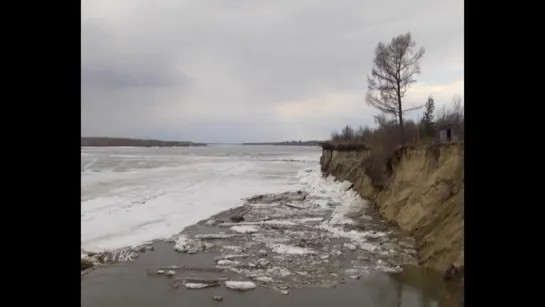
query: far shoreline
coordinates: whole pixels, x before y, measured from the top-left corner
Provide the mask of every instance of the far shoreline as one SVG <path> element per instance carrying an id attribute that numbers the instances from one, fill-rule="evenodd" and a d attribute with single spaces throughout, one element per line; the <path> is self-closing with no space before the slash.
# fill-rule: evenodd
<path id="1" fill-rule="evenodd" d="M 311 141 L 292 141 L 272 142 L 250 142 L 240 143 L 240 145 L 248 146 L 257 145 L 263 145 L 284 146 L 311 146 L 309 147 L 319 146 L 324 141 L 309 140 Z"/>
<path id="2" fill-rule="evenodd" d="M 123 138 L 101 137 L 81 137 L 81 147 L 198 147 L 207 146 L 207 143 L 197 143 L 189 141 L 165 141 L 150 139 L 141 139 Z"/>

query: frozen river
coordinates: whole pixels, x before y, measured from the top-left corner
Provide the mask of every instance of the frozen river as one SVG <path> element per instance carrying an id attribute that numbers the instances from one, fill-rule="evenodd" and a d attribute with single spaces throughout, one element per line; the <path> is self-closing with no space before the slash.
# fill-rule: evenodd
<path id="1" fill-rule="evenodd" d="M 88 250 L 103 249 L 113 249 L 142 243 L 149 240 L 164 238 L 179 232 L 184 228 L 223 210 L 233 208 L 242 204 L 241 198 L 249 197 L 257 194 L 283 192 L 301 188 L 300 180 L 304 169 L 317 166 L 321 152 L 320 147 L 284 146 L 212 145 L 205 147 L 151 148 L 83 148 L 81 155 L 81 247 Z"/>

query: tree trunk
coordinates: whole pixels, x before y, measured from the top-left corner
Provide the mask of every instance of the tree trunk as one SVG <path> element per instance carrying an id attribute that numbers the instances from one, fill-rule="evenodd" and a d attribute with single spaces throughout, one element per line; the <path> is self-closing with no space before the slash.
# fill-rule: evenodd
<path id="1" fill-rule="evenodd" d="M 400 85 L 398 81 L 397 91 L 398 107 L 398 112 L 400 132 L 400 138 L 401 146 L 405 145 L 404 127 L 402 109 L 401 96 L 400 89 Z"/>

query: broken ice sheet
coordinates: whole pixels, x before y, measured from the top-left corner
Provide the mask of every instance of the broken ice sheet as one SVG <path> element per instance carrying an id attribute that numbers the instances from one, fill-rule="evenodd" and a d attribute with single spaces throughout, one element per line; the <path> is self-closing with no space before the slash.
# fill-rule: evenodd
<path id="1" fill-rule="evenodd" d="M 176 251 L 183 252 L 187 252 L 191 250 L 198 251 L 203 251 L 205 247 L 201 240 L 192 239 L 184 235 L 180 235 L 177 240 L 174 248 Z"/>
<path id="2" fill-rule="evenodd" d="M 343 226 L 350 223 L 346 214 L 355 212 L 354 217 L 364 215 L 359 210 L 363 207 L 362 201 L 349 196 L 338 198 L 328 196 L 313 195 L 311 199 L 297 205 L 283 201 L 278 207 L 275 203 L 267 205 L 256 204 L 246 217 L 246 222 L 215 224 L 216 229 L 222 229 L 226 231 L 217 233 L 207 228 L 206 233 L 180 239 L 187 245 L 200 245 L 192 242 L 200 241 L 204 244 L 215 244 L 205 249 L 213 248 L 222 254 L 214 257 L 215 269 L 228 273 L 232 272 L 265 287 L 279 287 L 279 283 L 291 287 L 304 287 L 319 284 L 323 286 L 332 286 L 338 283 L 338 279 L 360 278 L 365 272 L 383 269 L 387 270 L 401 262 L 396 258 L 387 266 L 377 267 L 378 258 L 386 258 L 399 257 L 386 252 L 398 242 L 392 242 L 385 228 L 375 229 L 372 224 L 365 226 L 365 231 Z M 341 264 L 351 257 L 359 259 L 364 256 L 367 267 L 345 272 L 346 267 Z M 306 207 L 305 211 L 294 206 Z M 197 284 L 203 281 L 190 281 Z"/>
<path id="3" fill-rule="evenodd" d="M 204 242 L 203 244 L 205 248 L 206 249 L 210 249 L 214 247 L 215 245 L 212 243 L 208 242 Z"/>
<path id="4" fill-rule="evenodd" d="M 294 246 L 283 244 L 270 244 L 269 248 L 275 253 L 280 254 L 301 255 L 306 255 L 317 254 L 316 252 L 308 248 L 305 248 Z"/>
<path id="5" fill-rule="evenodd" d="M 323 221 L 323 218 L 321 217 L 312 217 L 310 218 L 303 218 L 292 220 L 295 222 L 304 223 L 321 222 Z"/>
<path id="6" fill-rule="evenodd" d="M 218 260 L 217 263 L 218 266 L 236 266 L 240 264 L 240 262 L 239 261 L 235 261 L 229 260 L 223 259 L 225 260 Z"/>
<path id="7" fill-rule="evenodd" d="M 237 290 L 241 290 L 241 291 L 253 289 L 257 287 L 257 286 L 254 282 L 250 281 L 226 281 L 225 284 L 226 288 Z"/>
<path id="8" fill-rule="evenodd" d="M 273 282 L 273 279 L 271 277 L 265 276 L 257 276 L 253 278 L 254 280 L 259 281 L 265 283 L 269 283 Z"/>
<path id="9" fill-rule="evenodd" d="M 377 269 L 383 272 L 388 273 L 398 273 L 403 271 L 403 268 L 399 266 L 395 266 L 395 267 L 379 265 L 378 267 L 377 265 Z"/>
<path id="10" fill-rule="evenodd" d="M 266 220 L 262 221 L 250 222 L 228 223 L 224 223 L 219 226 L 223 227 L 242 226 L 257 226 L 261 225 L 270 226 L 280 227 L 285 226 L 297 226 L 298 224 L 292 221 L 288 220 Z"/>
<path id="11" fill-rule="evenodd" d="M 291 272 L 287 269 L 283 267 L 273 267 L 267 270 L 267 272 L 271 275 L 279 276 L 281 277 L 285 277 L 291 275 Z"/>
<path id="12" fill-rule="evenodd" d="M 259 231 L 260 227 L 256 225 L 238 225 L 230 228 L 232 231 L 244 234 L 256 233 L 255 232 Z"/>
<path id="13" fill-rule="evenodd" d="M 344 243 L 343 246 L 351 251 L 353 251 L 357 250 L 357 246 L 355 244 L 349 243 Z"/>
<path id="14" fill-rule="evenodd" d="M 223 249 L 233 251 L 234 253 L 238 253 L 243 251 L 243 248 L 239 246 L 233 245 L 226 245 L 222 247 Z"/>
<path id="15" fill-rule="evenodd" d="M 201 289 L 205 288 L 212 287 L 216 286 L 216 284 L 210 283 L 185 283 L 184 286 L 185 288 L 190 289 Z"/>
<path id="16" fill-rule="evenodd" d="M 250 256 L 251 255 L 243 253 L 241 254 L 229 254 L 216 257 L 215 256 L 215 260 L 221 260 L 223 259 L 228 260 L 232 260 L 236 258 L 246 258 Z"/>
<path id="17" fill-rule="evenodd" d="M 261 268 L 267 268 L 269 266 L 270 262 L 270 261 L 265 258 L 260 258 L 259 260 L 258 258 L 257 264 L 258 262 L 258 267 Z"/>
<path id="18" fill-rule="evenodd" d="M 198 234 L 194 237 L 197 239 L 227 239 L 235 237 L 242 236 L 238 234 L 230 234 L 222 233 L 218 233 L 216 234 Z"/>

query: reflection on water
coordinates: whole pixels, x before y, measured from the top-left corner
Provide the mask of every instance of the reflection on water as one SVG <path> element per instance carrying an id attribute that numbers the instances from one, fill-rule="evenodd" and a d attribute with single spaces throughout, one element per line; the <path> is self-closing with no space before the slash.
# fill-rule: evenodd
<path id="1" fill-rule="evenodd" d="M 460 307 L 461 287 L 441 281 L 441 274 L 414 266 L 407 266 L 403 272 L 394 274 L 377 273 L 359 280 L 350 279 L 334 288 L 315 288 L 289 289 L 289 295 L 282 295 L 277 291 L 260 286 L 256 289 L 242 293 L 221 287 L 196 290 L 172 289 L 168 287 L 169 279 L 165 276 L 150 276 L 145 273 L 146 269 L 160 267 L 166 263 L 184 263 L 188 261 L 197 266 L 205 264 L 215 255 L 201 254 L 197 255 L 179 254 L 174 252 L 171 244 L 159 243 L 155 245 L 155 252 L 142 254 L 136 261 L 128 263 L 120 263 L 107 268 L 94 271 L 82 277 L 82 297 L 81 306 L 90 307 L 110 307 L 127 306 L 136 307 L 159 306 L 163 307 L 176 306 L 215 306 L 219 304 L 223 307 L 257 306 L 272 307 L 302 307 L 306 306 L 323 307 L 357 306 L 366 307 Z M 223 296 L 223 301 L 219 303 L 213 300 L 212 296 Z"/>
<path id="2" fill-rule="evenodd" d="M 397 288 L 396 292 L 398 293 L 396 301 L 397 305 L 392 304 L 389 306 L 406 306 L 435 307 L 460 307 L 463 295 L 463 286 L 459 283 L 444 281 L 440 272 L 414 266 L 405 266 L 403 272 L 394 274 L 390 276 Z"/>

